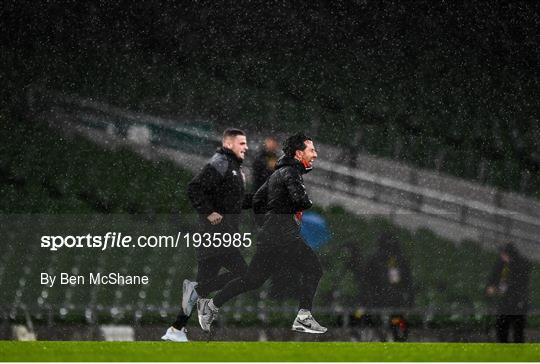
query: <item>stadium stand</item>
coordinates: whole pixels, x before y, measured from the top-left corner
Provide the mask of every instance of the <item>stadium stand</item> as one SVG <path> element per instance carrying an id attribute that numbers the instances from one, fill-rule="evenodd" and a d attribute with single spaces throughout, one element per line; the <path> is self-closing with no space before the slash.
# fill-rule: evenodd
<path id="1" fill-rule="evenodd" d="M 148 8 L 144 12 L 157 23 L 150 33 L 142 31 L 148 19 L 130 13 L 120 19 L 110 16 L 110 11 L 90 4 L 65 7 L 75 15 L 67 20 L 43 4 L 9 20 L 28 24 L 27 38 L 6 37 L 5 68 L 27 77 L 7 77 L 5 91 L 8 98 L 22 99 L 20 93 L 33 82 L 45 87 L 112 101 L 123 107 L 135 110 L 208 117 L 217 123 L 239 123 L 257 128 L 270 125 L 277 131 L 309 128 L 328 144 L 337 143 L 376 155 L 400 160 L 418 167 L 436 170 L 477 182 L 538 197 L 540 183 L 538 141 L 540 137 L 539 109 L 535 98 L 539 90 L 536 68 L 537 47 L 529 29 L 534 29 L 535 5 L 506 3 L 495 9 L 475 4 L 455 4 L 433 5 L 422 1 L 408 8 L 392 3 L 373 6 L 366 2 L 329 4 L 293 3 L 276 10 L 273 3 L 260 4 L 248 17 L 240 3 L 218 11 L 209 4 L 178 4 L 167 9 Z M 34 25 L 44 14 L 51 20 L 46 32 Z M 101 52 L 80 52 L 80 44 L 97 44 Z M 79 36 L 64 36 L 75 28 Z"/>
<path id="2" fill-rule="evenodd" d="M 415 168 L 400 162 L 371 156 L 342 146 L 325 144 L 317 141 L 322 157 L 318 162 L 319 172 L 306 177 L 310 182 L 314 196 L 323 206 L 340 205 L 357 214 L 384 214 L 398 225 L 414 229 L 421 227 L 428 228 L 440 235 L 458 243 L 464 239 L 476 240 L 492 250 L 511 239 L 524 253 L 536 258 L 540 257 L 539 241 L 540 223 L 537 218 L 540 210 L 540 203 L 536 200 L 513 193 L 506 192 L 432 171 Z M 157 117 L 144 113 L 127 112 L 119 108 L 90 99 L 64 95 L 48 90 L 32 89 L 28 96 L 28 103 L 33 117 L 72 132 L 82 133 L 97 143 L 130 146 L 146 157 L 169 158 L 182 167 L 195 172 L 217 143 L 218 135 L 208 130 L 208 121 L 186 121 L 182 118 L 171 119 Z M 263 138 L 264 131 L 249 131 L 251 141 Z"/>
<path id="3" fill-rule="evenodd" d="M 37 321 L 57 320 L 61 322 L 161 322 L 177 308 L 181 278 L 193 276 L 193 260 L 190 254 L 170 254 L 166 250 L 152 249 L 131 250 L 122 255 L 100 254 L 70 250 L 54 253 L 41 250 L 35 237 L 24 235 L 39 231 L 40 222 L 50 228 L 51 222 L 30 216 L 32 223 L 21 217 L 18 226 L 9 221 L 14 231 L 7 231 L 3 242 L 5 252 L 0 259 L 1 306 L 4 320 L 22 321 L 29 311 Z M 65 135 L 40 123 L 21 120 L 14 122 L 2 119 L 1 136 L 7 142 L 2 144 L 2 174 L 1 189 L 4 196 L 0 208 L 4 220 L 11 214 L 43 213 L 68 214 L 114 213 L 149 216 L 164 213 L 188 214 L 190 210 L 182 190 L 191 175 L 170 162 L 145 160 L 126 149 L 104 149 L 76 135 Z M 317 299 L 317 305 L 324 308 L 331 319 L 337 311 L 345 315 L 355 308 L 358 288 L 342 258 L 343 244 L 353 237 L 367 256 L 373 251 L 375 238 L 381 231 L 396 230 L 405 245 L 405 250 L 410 259 L 417 286 L 417 307 L 422 317 L 434 320 L 441 315 L 452 317 L 454 321 L 473 319 L 488 309 L 481 293 L 488 269 L 494 258 L 493 253 L 486 252 L 473 242 L 464 242 L 458 246 L 426 230 L 411 231 L 394 226 L 387 220 L 364 220 L 337 207 L 321 210 L 328 220 L 333 236 L 332 241 L 320 251 L 320 255 L 326 270 Z M 156 283 L 141 289 L 96 287 L 81 290 L 70 286 L 52 290 L 43 287 L 31 276 L 38 271 L 82 273 L 90 270 L 128 272 L 132 267 L 152 276 Z M 226 312 L 224 319 L 243 325 L 262 321 L 270 324 L 281 319 L 280 312 L 290 306 L 257 301 L 257 296 L 268 296 L 267 290 L 238 299 Z M 540 292 L 532 285 L 533 307 L 540 307 Z M 136 222 L 140 228 L 155 226 L 156 220 Z M 537 268 L 532 282 L 540 279 Z M 16 279 L 11 272 L 20 272 Z M 98 219 L 94 226 L 103 222 Z"/>

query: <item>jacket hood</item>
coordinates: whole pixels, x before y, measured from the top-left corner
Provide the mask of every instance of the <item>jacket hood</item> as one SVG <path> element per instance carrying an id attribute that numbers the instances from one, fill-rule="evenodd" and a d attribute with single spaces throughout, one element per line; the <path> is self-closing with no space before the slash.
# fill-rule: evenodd
<path id="1" fill-rule="evenodd" d="M 294 158 L 286 155 L 284 155 L 277 161 L 276 166 L 276 170 L 283 167 L 290 166 L 294 167 L 294 168 L 298 169 L 299 172 L 303 174 L 310 172 L 312 169 L 312 167 L 308 168 L 305 167 L 301 162 Z"/>
<path id="2" fill-rule="evenodd" d="M 216 153 L 222 154 L 227 156 L 232 159 L 237 161 L 240 165 L 241 164 L 243 163 L 243 159 L 237 157 L 232 150 L 229 149 L 224 147 L 219 147 L 218 149 L 217 147 Z"/>

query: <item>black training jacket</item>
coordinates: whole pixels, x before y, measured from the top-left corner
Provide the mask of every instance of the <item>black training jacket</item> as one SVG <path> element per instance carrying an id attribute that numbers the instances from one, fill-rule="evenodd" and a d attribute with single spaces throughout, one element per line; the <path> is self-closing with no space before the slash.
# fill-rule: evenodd
<path id="1" fill-rule="evenodd" d="M 299 237 L 300 225 L 295 219 L 294 214 L 308 209 L 312 206 L 312 202 L 309 197 L 304 186 L 303 175 L 311 170 L 304 167 L 300 162 L 293 158 L 288 156 L 284 156 L 277 161 L 276 170 L 256 193 L 253 198 L 253 208 L 256 214 L 257 222 L 263 226 L 261 237 L 261 243 L 282 244 L 286 244 L 292 239 L 296 239 Z"/>
<path id="2" fill-rule="evenodd" d="M 203 232 L 228 232 L 233 233 L 238 232 L 240 220 L 241 209 L 251 208 L 251 195 L 245 193 L 245 178 L 241 168 L 242 160 L 236 157 L 232 151 L 226 148 L 219 148 L 199 174 L 192 179 L 187 188 L 188 197 L 193 207 L 199 215 Z M 213 255 L 219 252 L 225 252 L 229 248 L 211 249 L 197 249 L 197 254 L 199 258 Z M 220 224 L 212 226 L 206 218 L 213 212 L 217 212 L 224 216 Z"/>

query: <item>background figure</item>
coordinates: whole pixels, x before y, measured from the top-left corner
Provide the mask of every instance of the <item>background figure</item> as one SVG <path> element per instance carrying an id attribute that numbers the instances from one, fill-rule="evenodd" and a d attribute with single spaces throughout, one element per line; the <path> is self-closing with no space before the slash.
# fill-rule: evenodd
<path id="1" fill-rule="evenodd" d="M 524 329 L 526 325 L 526 316 L 528 308 L 529 294 L 530 264 L 519 252 L 512 244 L 507 244 L 500 251 L 499 259 L 496 263 L 490 276 L 486 290 L 487 297 L 493 298 L 497 313 L 496 324 L 495 323 L 498 342 L 508 342 L 510 327 L 513 327 L 513 339 L 515 343 L 520 343 L 524 342 Z"/>
<path id="2" fill-rule="evenodd" d="M 402 252 L 400 241 L 394 236 L 387 233 L 382 233 L 378 240 L 378 250 L 368 261 L 365 272 L 363 282 L 363 286 L 361 292 L 364 292 L 364 296 L 363 301 L 368 308 L 377 309 L 388 309 L 390 314 L 389 319 L 389 323 L 394 341 L 406 341 L 408 336 L 408 329 L 406 320 L 401 309 L 407 308 L 412 306 L 414 302 L 414 292 L 412 279 L 408 261 Z M 366 321 L 372 322 L 381 320 L 373 318 Z"/>
<path id="3" fill-rule="evenodd" d="M 256 154 L 253 165 L 253 192 L 255 193 L 266 181 L 274 171 L 279 154 L 278 147 L 279 149 L 279 144 L 277 140 L 274 136 L 269 136 L 265 138 L 263 147 Z"/>
<path id="4" fill-rule="evenodd" d="M 256 153 L 252 168 L 253 172 L 253 192 L 255 193 L 266 181 L 274 171 L 279 155 L 279 144 L 276 136 L 266 136 L 264 143 Z M 271 277 L 270 296 L 272 299 L 281 300 L 295 297 L 298 291 L 300 283 L 298 276 L 298 270 L 293 266 L 289 266 L 275 272 Z"/>

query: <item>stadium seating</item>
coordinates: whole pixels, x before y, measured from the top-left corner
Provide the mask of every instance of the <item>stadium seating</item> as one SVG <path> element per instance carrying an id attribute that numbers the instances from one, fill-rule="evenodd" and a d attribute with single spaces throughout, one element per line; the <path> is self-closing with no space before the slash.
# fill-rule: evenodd
<path id="1" fill-rule="evenodd" d="M 6 94 L 21 103 L 22 91 L 35 82 L 42 87 L 78 94 L 157 114 L 197 115 L 214 120 L 217 129 L 232 124 L 277 131 L 309 130 L 324 142 L 356 147 L 377 155 L 395 158 L 419 167 L 439 170 L 456 176 L 539 197 L 540 179 L 538 104 L 534 49 L 526 40 L 534 23 L 525 16 L 530 8 L 502 4 L 500 17 L 488 7 L 444 6 L 436 12 L 451 14 L 464 23 L 459 26 L 445 20 L 435 27 L 429 7 L 423 7 L 412 17 L 397 9 L 390 11 L 362 2 L 344 5 L 291 4 L 285 17 L 275 13 L 271 4 L 246 18 L 241 3 L 220 11 L 201 4 L 180 5 L 155 21 L 157 26 L 149 33 L 143 32 L 135 15 L 113 20 L 105 10 L 91 6 L 74 9 L 74 19 L 61 19 L 59 14 L 50 14 L 64 27 L 51 27 L 49 36 L 38 27 L 30 27 L 29 44 L 3 50 L 7 68 L 14 68 L 13 75 L 33 75 L 26 77 L 11 77 L 6 80 Z M 103 51 L 85 53 L 73 50 L 85 39 Z M 511 16 L 516 16 L 515 29 L 493 37 Z M 77 41 L 63 36 L 62 29 L 79 29 Z M 93 12 L 101 27 L 99 33 L 88 14 Z M 474 28 L 480 18 L 483 25 L 478 31 L 463 31 Z M 512 49 L 505 58 L 500 55 L 500 49 Z M 361 137 L 352 144 L 350 136 L 357 132 Z M 461 32 L 465 32 L 468 41 L 462 41 Z M 214 31 L 206 31 L 208 23 Z"/>
<path id="2" fill-rule="evenodd" d="M 96 254 L 86 250 L 64 250 L 60 252 L 49 252 L 40 248 L 35 236 L 26 236 L 42 229 L 62 229 L 66 226 L 40 226 L 49 220 L 36 218 L 30 226 L 23 219 L 8 232 L 2 243 L 4 253 L 0 257 L 0 305 L 5 318 L 20 320 L 25 309 L 42 320 L 133 322 L 169 320 L 179 305 L 181 279 L 194 276 L 194 254 L 157 249 L 134 249 L 121 254 L 108 253 Z M 0 202 L 0 212 L 4 218 L 14 214 L 92 214 L 101 213 L 155 216 L 137 224 L 138 228 L 152 230 L 162 221 L 162 214 L 188 214 L 192 212 L 183 190 L 191 175 L 168 162 L 152 162 L 144 160 L 127 150 L 104 150 L 79 137 L 68 137 L 37 123 L 20 120 L 16 123 L 3 120 L 0 129 L 0 136 L 5 142 L 0 145 L 2 155 L 0 189 L 5 197 Z M 406 254 L 410 258 L 417 293 L 416 302 L 418 309 L 445 314 L 449 309 L 457 312 L 483 312 L 487 307 L 483 297 L 483 286 L 495 255 L 484 251 L 473 242 L 463 242 L 459 247 L 425 230 L 412 232 L 392 226 L 387 220 L 364 220 L 350 215 L 338 208 L 330 208 L 322 211 L 333 233 L 331 242 L 321 249 L 320 254 L 325 269 L 316 304 L 332 313 L 340 308 L 352 309 L 357 305 L 358 287 L 344 256 L 344 244 L 352 242 L 361 248 L 363 262 L 374 250 L 376 237 L 382 231 L 395 230 L 403 242 Z M 40 271 L 82 273 L 93 271 L 129 273 L 134 271 L 152 276 L 154 283 L 141 288 L 95 286 L 83 288 L 67 286 L 50 289 L 39 284 L 35 276 Z M 268 296 L 267 289 L 241 297 L 225 310 L 227 320 L 245 325 L 258 320 L 273 322 L 279 319 L 280 308 L 294 307 L 294 301 L 280 306 L 257 298 Z M 537 285 L 532 285 L 533 307 L 540 307 L 540 292 Z M 536 269 L 532 280 L 538 282 L 540 270 Z M 12 272 L 20 272 L 16 280 Z"/>

